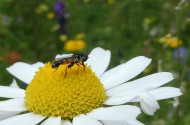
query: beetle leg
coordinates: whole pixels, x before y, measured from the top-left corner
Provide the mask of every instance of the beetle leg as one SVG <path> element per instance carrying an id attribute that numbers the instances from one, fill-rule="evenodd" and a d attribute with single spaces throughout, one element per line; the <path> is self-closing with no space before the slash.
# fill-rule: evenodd
<path id="1" fill-rule="evenodd" d="M 53 73 L 58 69 L 57 67 L 54 72 L 53 70 Z"/>
<path id="2" fill-rule="evenodd" d="M 77 70 L 77 75 L 79 70 L 80 68 L 80 64 L 79 66 L 80 62 L 79 64 L 77 62 L 76 65 L 78 65 L 79 68 Z"/>
<path id="3" fill-rule="evenodd" d="M 82 64 L 84 68 L 84 72 L 85 70 L 85 66 L 83 61 L 82 60 Z"/>
<path id="4" fill-rule="evenodd" d="M 75 63 L 71 63 L 66 67 L 65 72 L 64 80 L 67 74 L 67 68 L 71 68 L 74 64 Z"/>
<path id="5" fill-rule="evenodd" d="M 76 65 L 80 66 L 77 62 Z"/>

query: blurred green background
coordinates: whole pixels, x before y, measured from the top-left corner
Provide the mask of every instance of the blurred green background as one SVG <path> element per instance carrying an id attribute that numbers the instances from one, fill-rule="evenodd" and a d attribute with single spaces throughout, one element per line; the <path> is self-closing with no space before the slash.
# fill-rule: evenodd
<path id="1" fill-rule="evenodd" d="M 160 101 L 159 102 L 161 109 L 157 110 L 154 116 L 146 116 L 145 114 L 141 114 L 138 118 L 140 121 L 148 125 L 189 125 L 190 121 L 190 103 L 189 99 L 190 89 L 190 57 L 189 53 L 190 43 L 190 1 L 180 0 L 122 0 L 73 0 L 65 1 L 47 0 L 43 1 L 33 0 L 29 1 L 23 0 L 1 0 L 0 5 L 0 85 L 8 85 L 12 82 L 13 78 L 6 70 L 6 68 L 18 61 L 20 61 L 32 64 L 38 61 L 46 63 L 44 62 L 52 61 L 56 54 L 85 52 L 89 53 L 95 47 L 99 46 L 105 49 L 109 49 L 112 53 L 111 61 L 109 68 L 114 67 L 136 56 L 143 55 L 152 58 L 152 62 L 146 70 L 137 77 L 140 77 L 160 71 L 165 71 L 172 72 L 176 79 L 166 85 L 180 87 L 184 95 L 179 98 Z"/>

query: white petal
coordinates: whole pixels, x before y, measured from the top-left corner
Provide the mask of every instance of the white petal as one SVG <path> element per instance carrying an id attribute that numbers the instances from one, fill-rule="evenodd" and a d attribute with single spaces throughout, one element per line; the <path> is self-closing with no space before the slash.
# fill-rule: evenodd
<path id="1" fill-rule="evenodd" d="M 169 87 L 160 87 L 152 90 L 146 91 L 154 97 L 154 99 L 159 100 L 170 98 L 171 98 L 182 95 L 182 93 L 180 89 L 179 88 Z M 133 92 L 135 93 L 130 93 L 120 96 L 114 96 L 108 97 L 105 103 L 103 104 L 110 105 L 116 105 L 123 104 L 129 102 L 140 102 L 140 98 L 139 98 L 142 93 L 143 92 Z"/>
<path id="2" fill-rule="evenodd" d="M 102 125 L 99 121 L 92 118 L 88 116 L 81 114 L 81 115 L 74 117 L 73 121 L 73 125 Z"/>
<path id="3" fill-rule="evenodd" d="M 149 91 L 149 92 L 156 100 L 160 100 L 164 99 L 171 98 L 182 95 L 182 93 L 180 89 L 179 88 L 171 87 L 159 87 L 159 88 L 152 90 Z"/>
<path id="4" fill-rule="evenodd" d="M 41 125 L 61 125 L 61 117 L 49 117 L 48 119 L 44 121 Z"/>
<path id="5" fill-rule="evenodd" d="M 61 54 L 63 55 L 57 54 L 55 58 L 55 59 L 58 58 L 63 58 L 68 57 L 74 55 L 72 54 Z"/>
<path id="6" fill-rule="evenodd" d="M 167 72 L 161 72 L 159 73 L 152 74 L 150 75 L 136 80 L 126 83 L 125 83 L 116 87 L 106 91 L 108 97 L 109 96 L 120 96 L 127 95 L 131 93 L 136 93 L 138 92 L 147 90 L 155 88 L 167 83 L 172 80 L 173 80 L 173 75 L 171 73 Z"/>
<path id="7" fill-rule="evenodd" d="M 37 124 L 45 118 L 44 116 L 39 115 L 31 113 L 26 113 L 28 114 L 23 114 L 12 117 L 4 120 L 0 121 L 0 125 L 33 125 Z"/>
<path id="8" fill-rule="evenodd" d="M 146 92 L 145 92 L 141 94 L 140 95 L 140 102 L 141 108 L 144 113 L 148 115 L 153 115 L 156 110 L 160 108 L 158 103 L 154 97 L 150 94 Z"/>
<path id="9" fill-rule="evenodd" d="M 21 111 L 0 111 L 0 121 L 7 118 L 14 116 L 22 112 L 23 111 L 19 112 Z"/>
<path id="10" fill-rule="evenodd" d="M 12 99 L 4 101 L 0 101 L 0 111 L 24 111 L 28 110 L 25 108 L 24 99 L 25 98 L 21 98 L 17 99 Z"/>
<path id="11" fill-rule="evenodd" d="M 0 97 L 9 98 L 24 98 L 25 96 L 25 90 L 18 88 L 9 87 L 5 86 L 0 86 Z"/>
<path id="12" fill-rule="evenodd" d="M 145 125 L 137 120 L 129 120 L 124 122 L 128 124 L 126 125 Z"/>
<path id="13" fill-rule="evenodd" d="M 72 123 L 68 120 L 61 120 L 61 125 L 72 125 Z"/>
<path id="14" fill-rule="evenodd" d="M 128 124 L 123 121 L 114 121 L 108 120 L 110 121 L 100 121 L 105 125 L 126 125 Z"/>
<path id="15" fill-rule="evenodd" d="M 17 83 L 15 79 L 13 79 L 13 82 L 8 86 L 16 88 L 20 88 Z"/>
<path id="16" fill-rule="evenodd" d="M 33 114 L 32 112 L 31 116 L 28 117 L 22 120 L 19 120 L 21 121 L 17 123 L 20 125 L 35 125 L 39 123 L 44 119 L 45 119 L 45 117 L 41 115 Z M 56 124 L 55 123 L 55 125 L 56 125 Z M 60 125 L 61 125 L 61 124 L 60 123 Z"/>
<path id="17" fill-rule="evenodd" d="M 131 94 L 118 97 L 112 96 L 114 97 L 108 97 L 108 98 L 105 102 L 104 104 L 109 105 L 118 105 L 126 103 L 132 101 L 130 100 L 134 100 L 138 95 L 138 93 L 134 93 L 136 94 Z"/>
<path id="18" fill-rule="evenodd" d="M 112 76 L 119 72 L 123 67 L 125 64 L 121 64 L 107 71 L 100 76 L 100 80 L 102 80 L 103 82 L 103 80 Z"/>
<path id="19" fill-rule="evenodd" d="M 132 119 L 136 119 L 136 118 L 141 112 L 139 108 L 135 106 L 121 105 L 122 106 L 105 107 L 107 108 L 102 107 L 97 109 L 95 109 L 91 112 L 86 114 L 98 120 L 120 120 L 118 121 L 123 120 Z"/>
<path id="20" fill-rule="evenodd" d="M 33 66 L 38 69 L 40 68 L 38 67 L 44 67 L 45 65 L 45 64 L 41 62 L 38 62 L 31 65 Z"/>
<path id="21" fill-rule="evenodd" d="M 33 66 L 29 64 L 21 62 L 18 62 L 14 64 L 8 68 L 7 69 L 9 73 L 10 73 L 22 81 L 28 84 L 30 83 L 34 76 L 36 71 L 38 71 L 38 68 L 36 68 Z"/>
<path id="22" fill-rule="evenodd" d="M 101 80 L 105 88 L 105 89 L 109 89 L 114 87 L 118 85 L 131 79 L 139 74 L 150 64 L 151 60 L 152 59 L 149 59 L 143 56 L 139 56 L 139 57 L 134 58 L 129 61 L 126 63 L 124 65 L 121 69 L 121 70 L 113 74 L 112 76 L 102 79 Z"/>
<path id="23" fill-rule="evenodd" d="M 101 122 L 105 125 L 144 125 L 144 124 L 135 119 L 135 120 L 119 121 L 103 121 Z"/>
<path id="24" fill-rule="evenodd" d="M 95 71 L 96 76 L 98 76 L 99 77 L 107 68 L 109 64 L 111 56 L 111 54 L 109 50 L 105 50 L 99 47 L 98 47 L 94 49 L 93 49 L 89 55 L 88 55 L 89 57 L 87 61 L 85 62 L 89 65 L 91 65 L 91 68 L 94 73 Z"/>

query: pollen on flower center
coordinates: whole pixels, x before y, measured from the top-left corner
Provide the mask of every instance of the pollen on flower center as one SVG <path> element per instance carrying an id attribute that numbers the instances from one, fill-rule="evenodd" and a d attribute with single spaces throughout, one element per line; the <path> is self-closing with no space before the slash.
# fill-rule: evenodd
<path id="1" fill-rule="evenodd" d="M 26 90 L 25 97 L 25 106 L 31 111 L 37 114 L 40 114 L 46 116 L 60 116 L 65 119 L 70 118 L 71 119 L 77 115 L 90 112 L 92 110 L 99 107 L 103 104 L 106 99 L 106 94 L 102 84 L 101 84 L 100 80 L 96 77 L 94 72 L 92 72 L 91 68 L 86 66 L 85 71 L 83 66 L 77 66 L 77 65 L 67 69 L 67 75 L 64 80 L 65 73 L 65 69 L 67 65 L 61 65 L 55 72 L 55 69 L 51 68 L 51 64 L 47 63 L 43 68 L 40 68 L 29 85 Z M 78 74 L 77 72 L 78 69 Z"/>

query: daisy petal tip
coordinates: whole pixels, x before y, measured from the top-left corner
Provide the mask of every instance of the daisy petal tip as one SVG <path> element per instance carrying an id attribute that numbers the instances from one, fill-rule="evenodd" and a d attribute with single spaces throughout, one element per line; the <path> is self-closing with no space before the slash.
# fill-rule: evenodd
<path id="1" fill-rule="evenodd" d="M 111 51 L 107 50 L 106 49 L 106 53 L 110 60 L 111 56 Z"/>
<path id="2" fill-rule="evenodd" d="M 180 91 L 178 95 L 177 96 L 177 97 L 183 95 L 182 91 L 181 93 Z"/>
<path id="3" fill-rule="evenodd" d="M 173 88 L 177 90 L 172 90 L 174 91 L 172 92 L 177 94 L 172 98 L 177 97 L 183 95 L 183 94 L 180 88 Z"/>
<path id="4" fill-rule="evenodd" d="M 8 67 L 8 68 L 5 69 L 10 73 L 12 72 L 12 68 L 13 68 L 15 64 L 13 64 L 13 65 Z"/>
<path id="5" fill-rule="evenodd" d="M 9 86 L 9 87 L 20 88 L 17 83 L 15 79 L 14 78 L 12 82 Z"/>
<path id="6" fill-rule="evenodd" d="M 94 48 L 90 53 L 88 56 L 90 58 L 84 63 L 86 63 L 91 66 L 92 71 L 95 72 L 96 76 L 98 76 L 99 77 L 107 68 L 109 64 L 111 57 L 111 52 L 108 50 L 104 50 L 103 48 L 97 47 L 98 48 Z"/>
<path id="7" fill-rule="evenodd" d="M 148 63 L 151 63 L 152 59 L 147 57 L 143 57 L 145 58 L 145 61 L 146 59 Z"/>
<path id="8" fill-rule="evenodd" d="M 152 61 L 152 59 L 144 56 L 141 56 L 143 62 L 146 62 L 148 66 Z"/>
<path id="9" fill-rule="evenodd" d="M 150 58 L 147 59 L 151 62 L 153 60 Z"/>
<path id="10" fill-rule="evenodd" d="M 10 68 L 9 66 L 8 68 L 5 69 L 9 72 Z"/>
<path id="11" fill-rule="evenodd" d="M 179 89 L 179 93 L 181 94 L 178 95 L 183 95 L 182 91 L 183 90 Z"/>
<path id="12" fill-rule="evenodd" d="M 111 51 L 109 50 L 105 50 L 107 53 L 111 55 Z"/>
<path id="13" fill-rule="evenodd" d="M 111 54 L 110 50 L 106 50 L 106 49 L 99 47 L 97 47 L 93 49 L 92 52 L 97 52 L 101 51 L 102 52 L 106 52 Z"/>
<path id="14" fill-rule="evenodd" d="M 13 68 L 14 63 L 13 65 L 5 69 L 11 74 L 15 73 L 14 72 L 13 70 L 14 66 Z"/>
<path id="15" fill-rule="evenodd" d="M 174 79 L 174 75 L 170 72 L 165 72 L 169 78 L 170 77 L 172 79 Z"/>
<path id="16" fill-rule="evenodd" d="M 147 110 L 143 110 L 143 111 L 146 115 L 153 116 L 155 112 L 156 111 L 150 112 L 145 111 Z"/>
<path id="17" fill-rule="evenodd" d="M 44 67 L 45 65 L 45 64 L 41 62 L 37 62 L 31 65 L 38 69 L 40 67 Z"/>
<path id="18" fill-rule="evenodd" d="M 20 68 L 21 65 L 25 65 L 26 63 L 21 62 L 17 62 L 7 68 L 5 69 L 9 69 L 9 70 L 13 68 L 17 68 L 19 66 Z"/>
<path id="19" fill-rule="evenodd" d="M 153 116 L 157 109 L 161 108 L 160 107 L 154 108 L 153 107 L 149 108 L 147 108 L 149 107 L 144 105 L 146 104 L 141 104 L 141 108 L 144 113 L 150 116 Z"/>
<path id="20" fill-rule="evenodd" d="M 145 63 L 143 64 L 147 66 L 151 63 L 152 59 L 144 56 L 143 56 L 138 56 L 130 60 L 131 61 Z"/>
<path id="21" fill-rule="evenodd" d="M 167 79 L 168 79 L 168 82 L 165 83 L 165 84 L 171 81 L 174 79 L 175 79 L 173 74 L 169 72 L 159 72 L 161 73 L 159 74 L 163 73 L 161 74 L 165 77 L 162 78 Z"/>
<path id="22" fill-rule="evenodd" d="M 179 88 L 173 88 L 176 89 L 175 94 L 176 92 L 176 97 L 179 96 L 183 95 L 182 90 Z"/>
<path id="23" fill-rule="evenodd" d="M 141 109 L 138 107 L 134 106 L 134 107 L 136 111 L 137 117 L 140 113 L 141 115 Z"/>
<path id="24" fill-rule="evenodd" d="M 136 58 L 143 59 L 151 61 L 152 59 L 145 56 L 138 56 L 134 58 Z"/>
<path id="25" fill-rule="evenodd" d="M 99 52 L 102 51 L 100 52 L 106 51 L 104 49 L 100 47 L 97 47 L 93 49 L 89 55 L 89 57 L 92 53 L 93 54 L 97 52 Z"/>
<path id="26" fill-rule="evenodd" d="M 92 50 L 104 50 L 104 49 L 100 47 L 97 47 Z"/>
<path id="27" fill-rule="evenodd" d="M 182 95 L 181 89 L 173 87 L 159 87 L 159 88 L 152 90 L 149 91 L 149 93 L 153 96 L 155 96 L 153 97 L 157 100 L 161 100 L 171 98 L 177 97 Z"/>
<path id="28" fill-rule="evenodd" d="M 20 80 L 28 84 L 29 83 L 30 83 L 33 78 L 33 75 L 34 77 L 36 71 L 38 71 L 38 68 L 35 67 L 29 64 L 21 62 L 17 62 L 15 63 L 11 66 L 7 68 L 6 68 L 8 72 Z"/>
<path id="29" fill-rule="evenodd" d="M 156 110 L 160 108 L 160 107 L 157 101 L 154 97 L 155 96 L 153 96 L 150 94 L 145 92 L 141 94 L 140 97 L 140 105 L 143 112 L 148 115 L 153 115 Z"/>
<path id="30" fill-rule="evenodd" d="M 109 59 L 108 64 L 109 64 L 111 56 L 111 52 L 108 50 L 104 50 L 105 52 L 105 57 L 108 61 Z"/>

